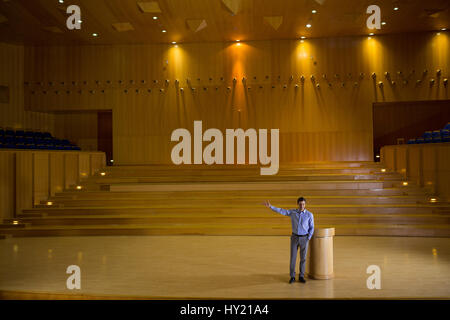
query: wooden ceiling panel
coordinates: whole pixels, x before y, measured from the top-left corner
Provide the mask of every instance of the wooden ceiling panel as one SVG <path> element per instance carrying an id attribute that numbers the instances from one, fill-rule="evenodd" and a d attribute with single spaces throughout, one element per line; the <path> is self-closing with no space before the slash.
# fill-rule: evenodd
<path id="1" fill-rule="evenodd" d="M 427 31 L 449 28 L 450 14 L 449 15 L 450 2 L 446 0 L 378 0 L 382 19 L 386 23 L 381 30 L 368 30 L 366 26 L 366 8 L 374 1 L 364 0 L 317 1 L 311 0 L 159 0 L 152 1 L 134 0 L 67 0 L 65 4 L 59 4 L 57 0 L 17 0 L 13 1 L 0 1 L 0 16 L 4 17 L 0 25 L 0 41 L 36 45 L 75 44 L 113 44 L 190 42 L 248 40 L 293 39 L 303 36 L 310 37 L 323 37 L 365 35 L 372 31 L 378 34 Z M 64 9 L 70 4 L 80 5 L 81 11 L 82 25 L 81 30 L 69 30 L 65 27 L 68 16 Z M 126 22 L 135 28 L 126 32 L 118 32 L 111 25 Z M 187 21 L 205 21 L 207 27 L 192 29 Z M 264 17 L 282 17 L 282 23 L 273 20 L 273 28 Z M 60 29 L 63 33 L 47 32 L 46 28 Z M 152 13 L 143 13 L 142 6 Z M 312 28 L 306 28 L 306 23 L 312 23 Z M 400 10 L 394 11 L 394 6 L 398 6 Z M 93 37 L 92 33 L 97 33 L 99 37 Z M 317 10 L 316 14 L 311 13 L 313 9 Z M 140 6 L 139 2 L 147 3 Z M 154 21 L 153 16 L 159 17 Z"/>

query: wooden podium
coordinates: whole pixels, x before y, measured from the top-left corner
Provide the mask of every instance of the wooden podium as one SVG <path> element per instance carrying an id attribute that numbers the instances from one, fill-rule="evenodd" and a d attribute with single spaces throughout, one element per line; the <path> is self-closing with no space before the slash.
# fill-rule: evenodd
<path id="1" fill-rule="evenodd" d="M 324 228 L 322 229 L 316 229 L 313 236 L 309 242 L 308 249 L 306 267 L 306 273 L 310 279 L 330 279 L 334 278 L 333 261 L 333 238 L 335 234 L 335 228 Z"/>

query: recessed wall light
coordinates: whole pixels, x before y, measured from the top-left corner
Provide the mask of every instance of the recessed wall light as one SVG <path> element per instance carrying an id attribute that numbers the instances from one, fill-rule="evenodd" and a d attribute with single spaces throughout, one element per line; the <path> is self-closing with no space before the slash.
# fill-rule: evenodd
<path id="1" fill-rule="evenodd" d="M 59 0 L 59 3 L 62 3 L 60 4 L 64 3 L 64 0 Z"/>
<path id="2" fill-rule="evenodd" d="M 374 33 L 369 33 L 370 36 L 374 35 Z"/>
<path id="3" fill-rule="evenodd" d="M 396 11 L 400 9 L 398 7 L 394 7 L 394 11 Z"/>
<path id="4" fill-rule="evenodd" d="M 382 23 L 381 21 L 381 25 L 386 25 L 386 22 L 383 21 Z"/>
<path id="5" fill-rule="evenodd" d="M 301 36 L 301 39 L 306 39 L 306 37 L 305 36 Z"/>
<path id="6" fill-rule="evenodd" d="M 99 35 L 97 33 L 93 33 L 92 35 L 93 37 L 97 37 Z"/>
<path id="7" fill-rule="evenodd" d="M 164 33 L 168 32 L 166 30 L 162 30 L 163 34 Z"/>
<path id="8" fill-rule="evenodd" d="M 306 24 L 307 29 L 308 28 L 311 28 L 312 25 L 308 23 L 309 24 Z"/>
<path id="9" fill-rule="evenodd" d="M 153 16 L 153 20 L 157 20 L 159 18 L 157 16 Z"/>
<path id="10" fill-rule="evenodd" d="M 176 44 L 176 42 L 174 41 L 172 41 L 172 44 Z"/>
<path id="11" fill-rule="evenodd" d="M 447 29 L 446 28 L 442 28 L 441 31 L 446 31 Z"/>
<path id="12" fill-rule="evenodd" d="M 313 15 L 314 14 L 318 12 L 316 10 L 312 10 Z"/>

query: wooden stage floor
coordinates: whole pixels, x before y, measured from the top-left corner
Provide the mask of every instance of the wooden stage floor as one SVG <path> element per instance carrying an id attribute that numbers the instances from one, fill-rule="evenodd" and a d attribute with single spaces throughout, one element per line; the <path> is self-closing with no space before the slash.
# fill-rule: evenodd
<path id="1" fill-rule="evenodd" d="M 308 280 L 306 284 L 299 283 L 289 284 L 289 236 L 102 236 L 86 237 L 10 238 L 0 240 L 0 298 L 51 299 L 129 298 L 140 299 L 312 299 L 355 298 L 371 299 L 388 298 L 437 298 L 450 299 L 450 238 L 335 236 L 334 241 L 334 258 L 335 278 L 331 280 Z M 78 265 L 81 269 L 81 290 L 66 289 L 66 268 L 70 265 Z M 381 270 L 381 290 L 369 290 L 365 283 L 370 275 L 365 272 L 369 265 L 378 265 Z"/>

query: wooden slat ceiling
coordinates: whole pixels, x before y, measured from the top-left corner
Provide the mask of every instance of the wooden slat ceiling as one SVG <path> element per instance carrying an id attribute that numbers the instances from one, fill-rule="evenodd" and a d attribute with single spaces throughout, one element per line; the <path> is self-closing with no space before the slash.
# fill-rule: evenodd
<path id="1" fill-rule="evenodd" d="M 247 40 L 294 39 L 304 36 L 309 38 L 360 35 L 366 35 L 371 32 L 366 26 L 366 8 L 373 3 L 381 7 L 381 19 L 387 23 L 379 30 L 375 30 L 375 34 L 428 31 L 449 28 L 450 14 L 450 1 L 446 0 L 312 0 L 158 0 L 154 1 L 161 12 L 155 13 L 144 13 L 140 7 L 153 7 L 149 0 L 64 0 L 63 5 L 57 0 L 0 0 L 0 41 L 36 45 L 70 44 L 74 45 L 89 44 L 113 44 L 191 42 Z M 66 8 L 72 4 L 80 5 L 81 11 L 81 30 L 68 30 L 66 26 L 67 13 Z M 312 24 L 312 28 L 305 28 L 308 22 Z M 92 33 L 97 33 L 99 37 L 93 37 Z M 318 13 L 312 14 L 313 8 Z M 140 6 L 138 2 L 146 2 Z M 400 8 L 394 12 L 394 7 Z"/>

